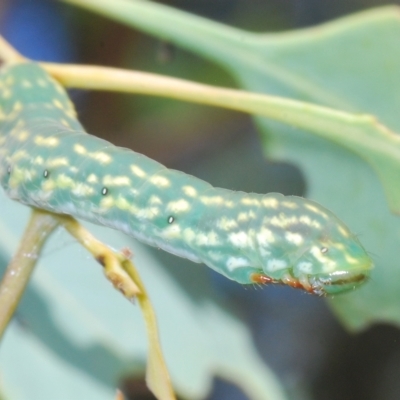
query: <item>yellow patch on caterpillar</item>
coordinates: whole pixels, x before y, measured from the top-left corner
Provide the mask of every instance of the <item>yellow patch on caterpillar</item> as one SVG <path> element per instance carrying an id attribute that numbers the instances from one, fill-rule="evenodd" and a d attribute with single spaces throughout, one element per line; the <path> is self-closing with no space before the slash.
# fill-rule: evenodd
<path id="1" fill-rule="evenodd" d="M 221 219 L 217 220 L 216 225 L 219 229 L 226 231 L 228 231 L 234 228 L 238 228 L 238 224 L 236 220 L 232 218 L 228 218 L 224 216 Z"/>
<path id="2" fill-rule="evenodd" d="M 133 174 L 141 178 L 142 178 L 146 177 L 146 173 L 139 167 L 136 165 L 132 164 L 131 163 L 130 168 Z"/>
<path id="3" fill-rule="evenodd" d="M 190 197 L 194 197 L 197 196 L 197 191 L 194 187 L 190 186 L 184 186 L 183 185 L 182 190 L 186 195 Z"/>
<path id="4" fill-rule="evenodd" d="M 95 191 L 94 191 L 93 187 L 84 183 L 80 182 L 78 183 L 76 183 L 74 188 L 70 191 L 75 195 L 81 197 L 87 197 L 94 194 Z"/>
<path id="5" fill-rule="evenodd" d="M 39 135 L 34 138 L 34 143 L 39 146 L 48 147 L 57 147 L 59 144 L 59 139 L 55 137 L 46 137 Z"/>
<path id="6" fill-rule="evenodd" d="M 131 185 L 131 181 L 129 177 L 123 175 L 119 176 L 105 175 L 102 182 L 105 186 L 129 186 Z"/>
<path id="7" fill-rule="evenodd" d="M 157 175 L 155 175 L 150 178 L 150 182 L 159 187 L 164 188 L 168 187 L 170 186 L 170 182 L 167 178 Z"/>
<path id="8" fill-rule="evenodd" d="M 298 205 L 294 202 L 287 201 L 283 201 L 282 204 L 285 207 L 291 209 L 297 209 L 298 207 Z"/>
<path id="9" fill-rule="evenodd" d="M 69 165 L 69 161 L 68 158 L 64 157 L 56 157 L 58 158 L 49 159 L 46 165 L 50 168 L 62 166 L 67 166 Z"/>
<path id="10" fill-rule="evenodd" d="M 169 202 L 167 205 L 167 210 L 173 213 L 178 213 L 188 211 L 191 209 L 189 202 L 184 199 L 180 199 L 180 200 Z"/>
<path id="11" fill-rule="evenodd" d="M 235 246 L 241 248 L 248 247 L 252 247 L 251 244 L 251 239 L 247 233 L 243 231 L 238 231 L 240 232 L 236 232 L 229 234 L 228 238 L 231 243 Z"/>
<path id="12" fill-rule="evenodd" d="M 152 195 L 149 200 L 148 203 L 152 205 L 161 204 L 162 204 L 162 201 L 158 196 Z"/>
<path id="13" fill-rule="evenodd" d="M 86 181 L 87 179 L 87 182 L 92 183 L 98 183 L 98 177 L 93 173 L 92 173 L 87 177 Z"/>
<path id="14" fill-rule="evenodd" d="M 266 228 L 262 228 L 259 233 L 256 234 L 256 239 L 260 246 L 267 247 L 272 243 L 274 243 L 276 240 L 274 235 L 272 231 Z"/>
<path id="15" fill-rule="evenodd" d="M 245 205 L 258 206 L 260 206 L 260 202 L 256 199 L 251 197 L 246 197 L 241 199 L 241 203 Z"/>
<path id="16" fill-rule="evenodd" d="M 62 125 L 66 126 L 66 127 L 70 128 L 71 126 L 67 120 L 63 119 L 60 120 L 60 121 Z"/>
<path id="17" fill-rule="evenodd" d="M 211 246 L 216 246 L 220 244 L 219 238 L 216 232 L 212 231 L 211 231 L 207 233 L 198 233 L 196 236 L 196 244 L 200 246 L 204 245 Z"/>
<path id="18" fill-rule="evenodd" d="M 29 138 L 30 134 L 27 130 L 21 130 L 23 131 L 19 131 L 19 133 L 17 135 L 17 140 L 21 142 L 24 142 Z"/>
<path id="19" fill-rule="evenodd" d="M 279 205 L 279 203 L 277 199 L 270 197 L 271 198 L 266 197 L 261 200 L 261 202 L 264 207 L 276 209 Z"/>
<path id="20" fill-rule="evenodd" d="M 224 198 L 221 196 L 201 196 L 200 199 L 201 202 L 206 205 L 219 205 L 224 203 Z"/>
<path id="21" fill-rule="evenodd" d="M 301 245 L 304 241 L 304 239 L 302 235 L 298 233 L 288 232 L 286 232 L 285 237 L 287 241 L 296 245 Z"/>
<path id="22" fill-rule="evenodd" d="M 250 266 L 249 260 L 245 258 L 241 257 L 229 257 L 226 262 L 226 265 L 229 271 L 233 271 L 238 268 L 241 268 Z"/>
<path id="23" fill-rule="evenodd" d="M 21 84 L 23 88 L 29 88 L 29 89 L 33 87 L 33 85 L 29 80 L 23 79 L 25 80 L 22 80 Z"/>
<path id="24" fill-rule="evenodd" d="M 50 83 L 45 80 L 41 78 L 38 78 L 36 81 L 39 86 L 44 87 L 49 86 L 47 85 Z"/>

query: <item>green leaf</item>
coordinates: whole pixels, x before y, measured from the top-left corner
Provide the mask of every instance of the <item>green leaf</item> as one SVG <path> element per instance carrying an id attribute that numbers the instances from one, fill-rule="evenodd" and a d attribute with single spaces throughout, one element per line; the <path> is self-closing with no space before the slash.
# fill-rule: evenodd
<path id="1" fill-rule="evenodd" d="M 399 8 L 392 6 L 369 11 L 314 28 L 278 34 L 256 34 L 230 27 L 147 1 L 66 0 L 182 46 L 223 66 L 236 77 L 241 87 L 247 90 L 288 97 L 355 113 L 368 113 L 375 116 L 392 130 L 400 130 L 398 115 L 400 103 L 400 50 L 397 42 L 400 32 Z M 400 189 L 398 184 L 400 140 L 369 117 L 365 117 L 365 124 L 358 132 L 351 117 L 346 116 L 349 126 L 342 132 L 343 123 L 335 125 L 334 119 L 326 124 L 339 135 L 333 143 L 297 129 L 262 118 L 256 118 L 262 133 L 265 150 L 273 157 L 285 159 L 299 165 L 307 179 L 310 197 L 322 203 L 344 219 L 353 231 L 362 233 L 362 241 L 368 249 L 376 254 L 376 266 L 370 282 L 361 290 L 333 299 L 331 303 L 342 321 L 354 329 L 364 327 L 374 321 L 400 323 L 400 309 L 398 305 L 400 286 L 397 251 L 399 223 L 398 218 L 390 214 L 382 189 L 383 184 L 391 209 L 400 212 Z M 307 124 L 318 126 L 317 113 L 305 109 Z M 281 121 L 285 120 L 286 109 L 283 105 Z M 371 168 L 377 170 L 380 181 Z M 314 133 L 320 134 L 317 128 Z"/>
<path id="2" fill-rule="evenodd" d="M 118 379 L 129 374 L 144 376 L 147 348 L 147 340 L 141 313 L 138 307 L 127 301 L 104 277 L 101 266 L 63 231 L 59 229 L 49 241 L 44 250 L 31 283 L 17 311 L 17 316 L 5 335 L 0 356 L 2 384 L 7 395 L 13 399 L 72 399 L 98 400 L 113 398 Z M 286 398 L 272 373 L 259 357 L 253 345 L 251 335 L 246 326 L 228 309 L 220 304 L 211 291 L 206 268 L 191 263 L 189 289 L 182 287 L 146 249 L 124 235 L 112 230 L 87 224 L 95 236 L 117 249 L 128 247 L 133 251 L 135 263 L 145 283 L 158 318 L 162 347 L 175 389 L 179 395 L 193 399 L 200 399 L 206 396 L 215 375 L 231 380 L 254 400 L 282 400 Z M 28 216 L 29 209 L 8 199 L 1 192 L 0 257 L 4 266 L 16 247 Z"/>

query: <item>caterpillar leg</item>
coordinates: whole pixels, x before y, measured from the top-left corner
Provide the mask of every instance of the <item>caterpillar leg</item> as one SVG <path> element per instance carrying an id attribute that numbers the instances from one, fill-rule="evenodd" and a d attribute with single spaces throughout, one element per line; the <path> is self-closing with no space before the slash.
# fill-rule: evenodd
<path id="1" fill-rule="evenodd" d="M 284 284 L 289 286 L 293 288 L 300 289 L 304 290 L 312 294 L 320 295 L 321 293 L 314 290 L 314 288 L 308 284 L 288 275 L 283 278 L 279 280 L 274 279 L 264 274 L 260 273 L 253 273 L 250 277 L 251 281 L 255 283 L 264 284 L 272 284 L 270 283 L 279 284 Z"/>

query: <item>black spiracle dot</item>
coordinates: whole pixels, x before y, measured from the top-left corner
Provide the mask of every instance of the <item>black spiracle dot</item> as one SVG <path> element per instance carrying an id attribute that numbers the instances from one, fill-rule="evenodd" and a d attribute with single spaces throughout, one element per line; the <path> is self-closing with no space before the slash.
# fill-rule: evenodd
<path id="1" fill-rule="evenodd" d="M 175 220 L 176 219 L 172 216 L 169 216 L 167 220 L 168 224 L 172 224 Z"/>
<path id="2" fill-rule="evenodd" d="M 107 187 L 103 187 L 101 191 L 101 193 L 103 196 L 107 195 L 109 191 Z"/>
<path id="3" fill-rule="evenodd" d="M 327 253 L 329 249 L 326 247 L 321 247 L 320 251 L 322 252 L 320 253 L 326 254 Z"/>
<path id="4" fill-rule="evenodd" d="M 49 172 L 46 168 L 46 170 L 44 170 L 43 175 L 44 178 L 48 178 L 49 176 Z"/>

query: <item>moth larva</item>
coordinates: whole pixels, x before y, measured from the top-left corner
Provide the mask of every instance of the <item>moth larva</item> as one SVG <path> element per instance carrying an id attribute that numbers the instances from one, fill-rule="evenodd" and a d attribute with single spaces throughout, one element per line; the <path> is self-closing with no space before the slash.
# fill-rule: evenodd
<path id="1" fill-rule="evenodd" d="M 372 261 L 358 240 L 334 214 L 315 202 L 298 197 L 271 193 L 265 195 L 230 191 L 213 187 L 204 181 L 178 171 L 168 169 L 143 155 L 121 148 L 86 133 L 76 117 L 74 108 L 63 88 L 40 67 L 32 62 L 3 68 L 0 77 L 0 182 L 6 193 L 12 198 L 25 204 L 58 213 L 68 214 L 120 230 L 144 242 L 196 262 L 202 262 L 229 278 L 243 284 L 258 282 L 284 283 L 317 294 L 335 294 L 354 288 L 366 280 L 372 267 Z"/>

